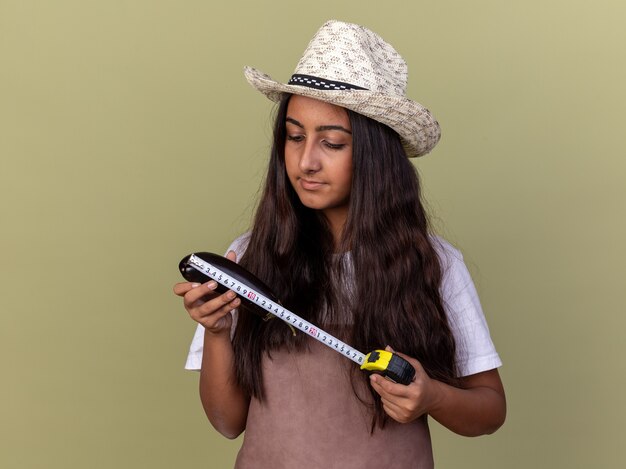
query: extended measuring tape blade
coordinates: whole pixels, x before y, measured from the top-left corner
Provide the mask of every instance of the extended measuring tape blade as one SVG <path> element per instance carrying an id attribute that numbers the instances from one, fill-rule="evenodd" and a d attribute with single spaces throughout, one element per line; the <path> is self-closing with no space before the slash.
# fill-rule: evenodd
<path id="1" fill-rule="evenodd" d="M 186 263 L 229 289 L 234 291 L 244 299 L 258 306 L 325 345 L 360 365 L 366 364 L 366 356 L 362 353 L 302 318 L 263 295 L 254 288 L 233 277 L 212 264 L 192 253 Z"/>

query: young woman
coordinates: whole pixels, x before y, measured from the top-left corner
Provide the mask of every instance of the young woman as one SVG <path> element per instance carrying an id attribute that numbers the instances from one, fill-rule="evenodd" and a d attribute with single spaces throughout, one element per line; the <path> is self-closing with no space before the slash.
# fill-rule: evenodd
<path id="1" fill-rule="evenodd" d="M 227 254 L 269 285 L 284 306 L 364 352 L 391 346 L 414 366 L 417 376 L 408 386 L 395 383 L 376 375 L 366 376 L 353 363 L 304 334 L 293 335 L 285 323 L 277 319 L 266 321 L 248 311 L 233 292 L 216 295 L 214 280 L 205 284 L 179 283 L 174 287 L 192 318 L 199 323 L 186 368 L 200 369 L 200 397 L 212 426 L 231 439 L 245 431 L 245 438 L 236 463 L 237 468 L 329 468 L 429 468 L 433 466 L 427 415 L 458 434 L 471 436 L 491 433 L 502 425 L 506 411 L 504 391 L 497 370 L 501 363 L 491 339 L 475 290 L 459 251 L 431 233 L 421 200 L 418 175 L 408 158 L 428 153 L 439 140 L 439 126 L 428 110 L 406 97 L 406 64 L 393 48 L 372 31 L 357 25 L 330 20 L 314 35 L 288 85 L 279 83 L 255 69 L 246 68 L 246 77 L 254 87 L 279 104 L 275 121 L 274 140 L 264 187 L 251 230 L 234 242 Z"/>

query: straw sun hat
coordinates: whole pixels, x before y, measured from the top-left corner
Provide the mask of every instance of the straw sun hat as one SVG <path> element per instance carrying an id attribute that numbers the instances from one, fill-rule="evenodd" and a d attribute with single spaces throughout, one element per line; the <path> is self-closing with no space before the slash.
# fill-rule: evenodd
<path id="1" fill-rule="evenodd" d="M 347 108 L 389 126 L 399 134 L 409 157 L 421 156 L 432 150 L 440 138 L 440 127 L 428 109 L 406 97 L 407 65 L 394 48 L 375 33 L 362 26 L 332 20 L 325 23 L 317 32 L 306 49 L 288 83 L 280 83 L 255 68 L 245 67 L 244 74 L 251 85 L 273 101 L 279 101 L 284 93 L 295 94 L 313 98 Z"/>

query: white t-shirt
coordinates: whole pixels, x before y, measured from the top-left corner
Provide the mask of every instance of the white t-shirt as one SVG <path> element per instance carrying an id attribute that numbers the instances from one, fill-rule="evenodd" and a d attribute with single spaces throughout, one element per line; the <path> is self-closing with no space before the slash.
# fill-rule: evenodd
<path id="1" fill-rule="evenodd" d="M 442 279 L 441 292 L 450 327 L 456 341 L 456 362 L 460 377 L 471 375 L 500 367 L 502 363 L 491 339 L 487 323 L 473 282 L 460 252 L 446 241 L 438 237 L 433 237 L 432 241 L 439 256 L 444 273 Z M 185 367 L 190 370 L 197 370 L 201 368 L 204 333 L 204 326 L 198 325 L 191 344 Z M 229 248 L 237 253 L 238 260 L 243 254 L 247 246 L 248 236 L 243 234 L 233 242 Z"/>

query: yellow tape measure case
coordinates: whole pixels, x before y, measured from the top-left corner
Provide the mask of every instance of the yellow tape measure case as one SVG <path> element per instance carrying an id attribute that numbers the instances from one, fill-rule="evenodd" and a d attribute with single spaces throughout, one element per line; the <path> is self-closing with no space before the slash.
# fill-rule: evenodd
<path id="1" fill-rule="evenodd" d="M 365 362 L 361 365 L 361 369 L 367 371 L 384 375 L 387 378 L 397 383 L 408 385 L 413 379 L 415 375 L 415 371 L 412 365 L 407 361 L 401 357 L 391 352 L 384 350 L 375 350 L 366 355 Z"/>

